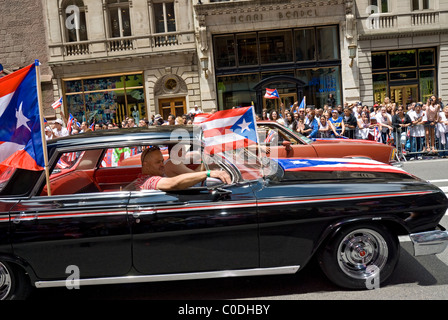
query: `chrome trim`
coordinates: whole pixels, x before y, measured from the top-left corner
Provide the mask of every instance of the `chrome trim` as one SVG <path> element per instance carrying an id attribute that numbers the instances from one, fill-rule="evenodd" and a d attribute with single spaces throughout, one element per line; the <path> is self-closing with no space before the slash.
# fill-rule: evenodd
<path id="1" fill-rule="evenodd" d="M 257 268 L 253 269 L 231 270 L 214 271 L 206 272 L 185 273 L 154 275 L 145 275 L 123 276 L 117 277 L 97 278 L 79 279 L 79 285 L 93 285 L 116 284 L 132 283 L 153 282 L 169 281 L 188 280 L 200 279 L 223 278 L 230 277 L 253 276 L 268 275 L 291 274 L 296 273 L 301 266 L 297 265 L 295 266 L 287 266 L 271 268 Z M 55 281 L 39 281 L 35 282 L 36 288 L 65 287 L 68 281 L 64 280 L 57 280 Z"/>
<path id="2" fill-rule="evenodd" d="M 414 252 L 414 256 L 430 255 L 442 253 L 448 245 L 448 231 L 434 230 L 435 231 L 430 231 L 418 233 L 410 234 L 410 238 L 413 244 Z"/>

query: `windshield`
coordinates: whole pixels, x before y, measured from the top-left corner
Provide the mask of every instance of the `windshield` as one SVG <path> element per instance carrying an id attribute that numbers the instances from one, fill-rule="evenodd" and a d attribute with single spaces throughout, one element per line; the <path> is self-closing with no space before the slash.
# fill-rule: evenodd
<path id="1" fill-rule="evenodd" d="M 6 184 L 13 174 L 15 170 L 15 168 L 3 166 L 0 166 L 0 192 L 2 191 Z"/>

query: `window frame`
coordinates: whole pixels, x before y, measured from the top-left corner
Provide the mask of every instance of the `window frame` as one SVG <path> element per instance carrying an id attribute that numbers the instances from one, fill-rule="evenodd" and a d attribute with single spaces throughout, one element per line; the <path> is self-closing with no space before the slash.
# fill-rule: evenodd
<path id="1" fill-rule="evenodd" d="M 107 22 L 109 38 L 119 38 L 128 37 L 132 36 L 132 21 L 130 11 L 130 0 L 116 0 L 118 3 L 109 3 L 109 1 L 106 1 L 106 16 L 108 20 Z M 124 35 L 123 26 L 123 16 L 122 9 L 127 9 L 129 13 L 129 27 L 130 35 Z M 113 36 L 113 26 L 111 12 L 115 9 L 117 10 L 118 20 L 119 25 L 118 26 L 119 32 L 119 36 Z"/>

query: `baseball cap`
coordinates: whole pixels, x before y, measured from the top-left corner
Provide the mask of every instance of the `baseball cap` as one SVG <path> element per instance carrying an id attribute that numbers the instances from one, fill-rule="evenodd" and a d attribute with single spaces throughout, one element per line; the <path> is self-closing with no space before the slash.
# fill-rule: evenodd
<path id="1" fill-rule="evenodd" d="M 63 121 L 61 119 L 57 119 L 53 122 L 55 123 L 59 123 L 57 124 L 63 125 Z"/>

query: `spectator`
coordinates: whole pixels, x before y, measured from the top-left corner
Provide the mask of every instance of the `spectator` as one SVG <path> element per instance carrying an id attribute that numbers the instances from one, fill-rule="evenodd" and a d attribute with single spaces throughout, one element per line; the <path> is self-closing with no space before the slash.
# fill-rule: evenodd
<path id="1" fill-rule="evenodd" d="M 440 107 L 437 100 L 435 96 L 430 96 L 429 103 L 426 107 L 426 118 L 427 122 L 425 124 L 425 135 L 426 147 L 425 151 L 432 153 L 436 153 L 435 146 L 435 128 L 437 121 L 438 123 L 439 111 Z"/>
<path id="2" fill-rule="evenodd" d="M 337 137 L 342 137 L 345 131 L 345 125 L 343 119 L 339 114 L 338 110 L 334 108 L 331 112 L 331 118 L 329 118 L 330 128 L 331 126 L 332 132 L 332 136 Z"/>
<path id="3" fill-rule="evenodd" d="M 410 127 L 410 138 L 411 152 L 419 159 L 421 159 L 421 155 L 420 153 L 422 149 L 424 136 L 425 136 L 425 132 L 423 124 L 425 123 L 426 117 L 425 113 L 422 109 L 422 105 L 419 103 L 414 106 L 414 112 L 410 113 L 409 116 L 413 124 Z M 415 159 L 413 157 L 411 160 Z"/>
<path id="4" fill-rule="evenodd" d="M 46 140 L 52 139 L 54 138 L 54 134 L 51 128 L 47 126 L 45 128 L 45 132 Z"/>
<path id="5" fill-rule="evenodd" d="M 58 137 L 68 136 L 69 134 L 68 130 L 64 127 L 63 126 L 63 121 L 60 119 L 56 119 L 53 124 L 54 124 L 53 129 L 53 134 L 55 138 Z"/>
<path id="6" fill-rule="evenodd" d="M 325 115 L 322 115 L 319 120 L 318 125 L 318 132 L 317 137 L 320 138 L 329 138 L 331 133 L 331 128 L 327 118 Z"/>
<path id="7" fill-rule="evenodd" d="M 379 123 L 381 132 L 381 142 L 385 144 L 389 141 L 389 137 L 392 132 L 393 127 L 392 126 L 392 116 L 388 113 L 387 112 L 387 107 L 383 106 L 380 110 L 380 113 L 376 115 L 377 122 Z"/>
<path id="8" fill-rule="evenodd" d="M 198 105 L 194 105 L 194 106 L 191 110 L 190 108 L 189 114 L 195 115 L 201 113 L 202 113 L 202 111 L 199 107 Z"/>
<path id="9" fill-rule="evenodd" d="M 373 122 L 370 116 L 370 112 L 368 111 L 362 111 L 361 113 L 361 117 L 358 121 L 357 126 L 357 136 L 359 139 L 368 140 L 374 140 L 374 128 L 376 120 L 376 118 Z"/>
<path id="10" fill-rule="evenodd" d="M 175 118 L 175 125 L 183 125 L 185 123 L 183 117 L 181 116 L 179 116 Z"/>
<path id="11" fill-rule="evenodd" d="M 153 125 L 157 126 L 158 125 L 163 125 L 164 121 L 161 115 L 160 114 L 156 114 L 155 116 Z"/>
<path id="12" fill-rule="evenodd" d="M 357 126 L 357 121 L 356 117 L 352 114 L 352 110 L 349 108 L 345 108 L 344 110 L 344 114 L 343 119 L 346 130 L 345 132 L 345 136 L 351 139 L 354 139 Z"/>
<path id="13" fill-rule="evenodd" d="M 303 135 L 307 136 L 311 131 L 312 130 L 310 126 L 309 126 L 305 123 L 304 119 L 299 117 L 298 121 L 294 123 L 293 130 Z"/>
<path id="14" fill-rule="evenodd" d="M 326 99 L 326 104 L 332 108 L 334 108 L 336 103 L 335 99 L 332 93 L 331 92 L 328 96 L 327 101 Z"/>
<path id="15" fill-rule="evenodd" d="M 280 119 L 276 110 L 272 111 L 270 116 L 272 121 L 275 121 L 283 125 L 284 125 L 284 121 L 281 117 Z"/>
<path id="16" fill-rule="evenodd" d="M 448 142 L 447 144 L 448 138 L 448 106 L 443 107 L 443 111 L 439 113 L 439 122 L 437 126 L 438 131 L 437 131 L 440 144 L 441 148 L 443 151 L 438 153 L 440 156 L 447 157 L 448 155 Z"/>
<path id="17" fill-rule="evenodd" d="M 392 118 L 392 124 L 394 131 L 394 136 L 395 144 L 399 151 L 405 153 L 405 146 L 407 138 L 407 131 L 408 127 L 412 124 L 412 122 L 408 114 L 404 113 L 404 108 L 401 104 L 397 109 L 395 113 Z"/>
<path id="18" fill-rule="evenodd" d="M 291 113 L 292 112 L 286 112 L 285 114 L 284 125 L 290 129 L 292 130 L 294 122 L 294 119 Z"/>
<path id="19" fill-rule="evenodd" d="M 309 120 L 308 124 L 311 130 L 309 132 L 307 136 L 309 138 L 316 138 L 319 128 L 318 122 L 315 118 L 315 114 L 314 110 L 311 110 L 307 115 L 307 117 Z"/>
<path id="20" fill-rule="evenodd" d="M 175 116 L 171 114 L 169 114 L 168 117 L 167 122 L 163 123 L 163 125 L 175 125 Z"/>

